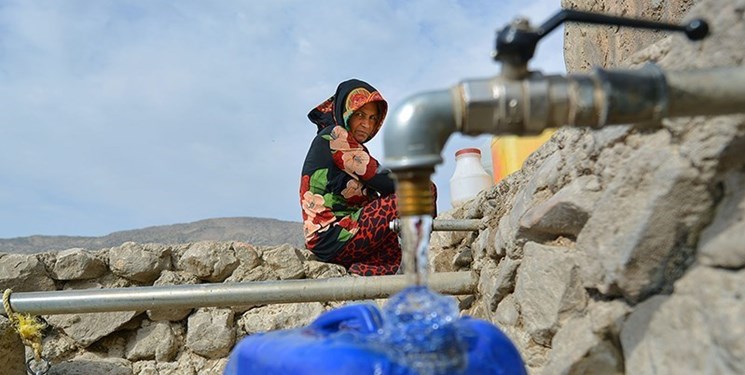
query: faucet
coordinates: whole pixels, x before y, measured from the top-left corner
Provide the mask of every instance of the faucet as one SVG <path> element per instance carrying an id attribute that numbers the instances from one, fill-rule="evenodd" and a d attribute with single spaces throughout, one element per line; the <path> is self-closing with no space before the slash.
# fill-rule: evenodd
<path id="1" fill-rule="evenodd" d="M 639 126 L 660 127 L 662 118 L 704 115 L 719 115 L 745 112 L 745 67 L 715 68 L 673 72 L 666 72 L 652 62 L 636 70 L 608 70 L 597 68 L 590 74 L 546 75 L 528 70 L 527 66 L 540 39 L 566 21 L 614 25 L 683 32 L 691 40 L 701 40 L 708 35 L 708 25 L 703 19 L 695 19 L 684 25 L 677 25 L 570 10 L 561 10 L 539 27 L 533 28 L 526 19 L 518 18 L 497 33 L 494 59 L 501 62 L 501 74 L 490 78 L 466 80 L 449 89 L 420 93 L 405 100 L 392 114 L 384 132 L 384 166 L 391 170 L 396 181 L 399 217 L 427 215 L 433 212 L 430 179 L 436 165 L 442 163 L 441 151 L 449 136 L 457 131 L 467 135 L 493 134 L 498 135 L 539 135 L 543 130 L 567 125 L 599 128 L 607 125 L 635 123 Z"/>

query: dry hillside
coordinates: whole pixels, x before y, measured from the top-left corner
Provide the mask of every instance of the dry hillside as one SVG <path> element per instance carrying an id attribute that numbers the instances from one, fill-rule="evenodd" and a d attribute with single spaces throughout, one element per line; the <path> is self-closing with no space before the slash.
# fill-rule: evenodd
<path id="1" fill-rule="evenodd" d="M 98 249 L 118 246 L 125 242 L 173 244 L 208 240 L 213 241 L 241 241 L 260 246 L 288 244 L 297 247 L 303 247 L 302 224 L 297 222 L 291 222 L 264 218 L 242 217 L 208 219 L 189 223 L 149 227 L 141 229 L 116 232 L 100 237 L 60 236 L 46 236 L 40 235 L 7 239 L 0 239 L 0 252 L 15 253 L 33 253 L 74 248 Z"/>

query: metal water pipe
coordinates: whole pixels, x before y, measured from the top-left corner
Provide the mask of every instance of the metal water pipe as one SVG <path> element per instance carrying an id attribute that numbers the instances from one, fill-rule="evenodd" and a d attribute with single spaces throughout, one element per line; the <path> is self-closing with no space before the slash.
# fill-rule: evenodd
<path id="1" fill-rule="evenodd" d="M 527 65 L 539 40 L 562 23 L 567 21 L 681 31 L 692 40 L 700 40 L 708 34 L 708 26 L 704 20 L 694 20 L 685 25 L 676 25 L 568 10 L 562 10 L 538 28 L 533 28 L 523 19 L 519 19 L 498 32 L 494 58 L 502 63 L 502 73 L 495 77 L 463 81 L 451 89 L 421 93 L 406 100 L 392 114 L 384 132 L 384 165 L 392 171 L 397 183 L 399 216 L 427 215 L 431 210 L 432 195 L 428 185 L 435 166 L 442 162 L 441 151 L 450 134 L 458 132 L 468 135 L 492 134 L 497 135 L 536 135 L 547 129 L 566 125 L 599 128 L 607 125 L 636 123 L 658 128 L 662 118 L 708 115 L 721 115 L 745 112 L 745 67 L 699 69 L 667 72 L 652 63 L 636 70 L 612 70 L 596 69 L 591 74 L 549 75 L 528 71 Z"/>
<path id="2" fill-rule="evenodd" d="M 403 275 L 388 276 L 346 277 L 272 281 L 143 287 L 115 288 L 12 293 L 9 299 L 12 311 L 38 315 L 124 311 L 142 311 L 154 309 L 178 309 L 204 307 L 219 307 L 308 302 L 363 300 L 386 298 L 409 286 L 407 277 Z M 466 295 L 475 293 L 478 280 L 476 275 L 470 272 L 441 272 L 430 275 L 429 288 L 439 293 L 453 295 Z"/>
<path id="3" fill-rule="evenodd" d="M 477 231 L 485 228 L 486 224 L 479 219 L 433 219 L 431 229 L 433 231 Z M 389 228 L 393 231 L 398 233 L 401 229 L 399 219 L 394 219 L 389 224 Z"/>

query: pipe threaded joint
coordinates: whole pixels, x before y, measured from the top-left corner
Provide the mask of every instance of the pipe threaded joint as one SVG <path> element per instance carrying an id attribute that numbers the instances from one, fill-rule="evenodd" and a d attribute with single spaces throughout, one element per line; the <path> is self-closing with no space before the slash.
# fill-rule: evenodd
<path id="1" fill-rule="evenodd" d="M 395 173 L 397 181 L 396 190 L 399 217 L 426 215 L 432 215 L 435 210 L 433 193 L 429 173 L 419 172 L 408 172 L 406 173 Z"/>

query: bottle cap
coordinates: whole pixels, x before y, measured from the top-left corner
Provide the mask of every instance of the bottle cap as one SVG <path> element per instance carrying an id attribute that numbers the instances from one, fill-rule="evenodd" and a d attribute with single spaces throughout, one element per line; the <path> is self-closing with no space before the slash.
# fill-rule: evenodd
<path id="1" fill-rule="evenodd" d="M 481 155 L 481 153 L 480 149 L 476 148 L 463 148 L 465 149 L 461 149 L 456 152 L 455 155 L 457 157 L 464 154 L 469 154 L 471 153 Z"/>

